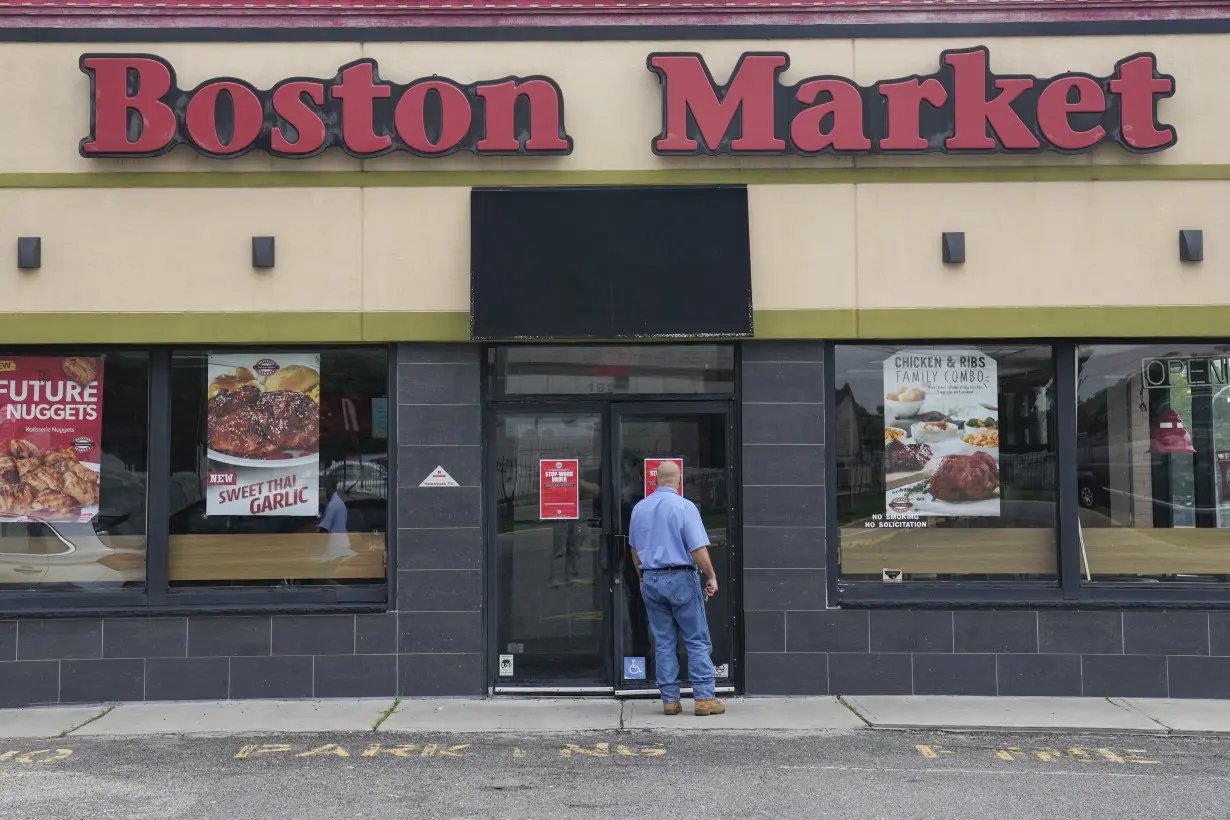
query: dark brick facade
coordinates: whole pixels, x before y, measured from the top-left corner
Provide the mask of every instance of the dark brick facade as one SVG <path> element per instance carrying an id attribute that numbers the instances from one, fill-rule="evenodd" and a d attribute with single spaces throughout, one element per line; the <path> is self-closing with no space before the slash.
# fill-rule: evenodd
<path id="1" fill-rule="evenodd" d="M 391 542 L 397 554 L 396 610 L 385 614 L 354 614 L 40 619 L 0 620 L 0 708 L 49 703 L 247 698 L 378 697 L 482 694 L 482 598 L 480 349 L 473 345 L 402 345 L 397 352 L 398 487 L 391 494 L 400 527 Z M 419 489 L 419 481 L 440 464 L 463 486 L 453 489 Z"/>
<path id="2" fill-rule="evenodd" d="M 742 409 L 746 691 L 754 695 L 880 694 L 891 695 L 1020 695 L 1230 698 L 1230 612 L 1131 610 L 1124 611 L 835 609 L 825 596 L 824 344 L 811 342 L 744 343 L 743 348 Z"/>
<path id="3" fill-rule="evenodd" d="M 1230 698 L 1230 612 L 1156 611 L 834 609 L 827 599 L 823 343 L 743 344 L 741 414 L 744 680 L 751 695 L 879 694 L 1055 695 Z M 49 703 L 247 698 L 477 696 L 486 691 L 483 658 L 483 576 L 481 386 L 480 349 L 477 345 L 405 345 L 398 348 L 397 413 L 397 507 L 395 608 L 387 614 L 350 614 L 112 618 L 0 619 L 0 708 Z M 440 464 L 462 485 L 454 489 L 419 489 L 418 483 Z"/>

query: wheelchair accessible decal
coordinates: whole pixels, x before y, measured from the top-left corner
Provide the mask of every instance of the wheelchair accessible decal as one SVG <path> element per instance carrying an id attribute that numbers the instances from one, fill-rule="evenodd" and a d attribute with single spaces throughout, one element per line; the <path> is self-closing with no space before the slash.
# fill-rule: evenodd
<path id="1" fill-rule="evenodd" d="M 644 680 L 646 677 L 646 657 L 626 657 L 623 659 L 624 677 L 625 680 Z"/>

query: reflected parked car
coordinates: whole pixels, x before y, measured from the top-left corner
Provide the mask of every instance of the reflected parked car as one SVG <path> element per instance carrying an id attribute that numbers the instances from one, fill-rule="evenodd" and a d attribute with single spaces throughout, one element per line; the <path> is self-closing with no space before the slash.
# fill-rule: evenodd
<path id="1" fill-rule="evenodd" d="M 31 520 L 0 523 L 0 585 L 64 584 L 72 586 L 94 584 L 142 584 L 145 579 L 145 536 L 112 535 L 104 529 L 99 529 L 97 523 L 66 523 Z"/>

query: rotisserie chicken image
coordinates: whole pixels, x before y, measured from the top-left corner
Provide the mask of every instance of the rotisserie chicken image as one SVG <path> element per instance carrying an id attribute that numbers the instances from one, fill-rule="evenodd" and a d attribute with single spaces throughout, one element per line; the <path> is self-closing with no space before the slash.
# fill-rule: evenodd
<path id="1" fill-rule="evenodd" d="M 256 385 L 245 385 L 234 390 L 221 390 L 209 400 L 207 419 L 209 446 L 214 451 L 244 458 L 263 459 L 278 452 L 313 450 L 319 443 L 319 406 L 307 394 L 293 390 L 276 390 L 263 392 Z"/>
<path id="2" fill-rule="evenodd" d="M 45 453 L 30 441 L 15 439 L 0 441 L 0 515 L 33 517 L 60 520 L 77 517 L 83 508 L 97 504 L 99 499 L 99 475 L 79 462 L 75 451 L 70 448 L 53 449 Z"/>
<path id="3" fill-rule="evenodd" d="M 1000 485 L 998 464 L 993 457 L 983 451 L 969 455 L 950 455 L 943 457 L 930 482 L 931 495 L 938 500 L 948 502 L 978 501 L 991 498 Z"/>

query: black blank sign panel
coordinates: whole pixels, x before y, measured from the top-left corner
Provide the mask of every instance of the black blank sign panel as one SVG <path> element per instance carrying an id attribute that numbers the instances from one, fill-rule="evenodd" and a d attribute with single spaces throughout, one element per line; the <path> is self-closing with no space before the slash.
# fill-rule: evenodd
<path id="1" fill-rule="evenodd" d="M 750 336 L 752 332 L 750 258 L 746 188 L 690 188 L 589 188 L 473 190 L 471 220 L 471 336 L 476 339 L 602 339 L 689 336 Z"/>

